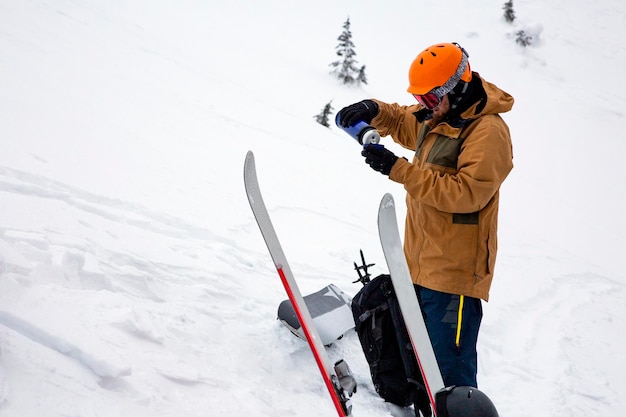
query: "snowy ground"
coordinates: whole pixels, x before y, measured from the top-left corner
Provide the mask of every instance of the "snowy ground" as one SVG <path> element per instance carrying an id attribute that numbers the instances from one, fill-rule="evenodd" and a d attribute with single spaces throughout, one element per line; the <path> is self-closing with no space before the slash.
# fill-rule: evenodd
<path id="1" fill-rule="evenodd" d="M 342 132 L 317 125 L 313 118 L 331 98 L 335 109 L 367 97 L 410 104 L 405 71 L 422 48 L 440 41 L 458 41 L 469 51 L 472 68 L 516 97 L 515 109 L 505 116 L 513 135 L 516 167 L 502 189 L 499 259 L 479 344 L 479 385 L 495 402 L 502 416 L 576 417 L 621 415 L 626 406 L 621 333 L 626 325 L 626 295 L 623 262 L 626 226 L 621 166 L 626 144 L 621 137 L 626 89 L 620 80 L 626 59 L 622 38 L 626 5 L 617 0 L 593 3 L 526 0 L 515 2 L 518 19 L 513 26 L 503 22 L 501 5 L 484 0 L 474 2 L 344 1 L 291 2 L 285 1 L 156 1 L 112 2 L 56 0 L 0 1 L 0 330 L 0 415 L 8 417 L 71 416 L 313 416 L 334 414 L 308 347 L 275 321 L 277 305 L 286 298 L 246 201 L 241 177 L 245 153 L 254 150 L 262 190 L 279 236 L 303 292 L 312 292 L 332 282 L 351 295 L 359 290 L 352 267 L 361 248 L 378 273 L 386 272 L 376 230 L 376 210 L 385 191 L 403 201 L 403 189 L 365 166 L 355 143 Z M 352 408 L 358 417 L 399 415 L 376 396 L 356 336 L 352 333 L 328 349 L 332 359 L 346 358 L 360 384 Z M 359 63 L 366 64 L 369 84 L 361 88 L 340 86 L 328 73 L 342 25 L 349 14 Z M 526 49 L 515 45 L 513 32 L 523 28 L 540 34 L 540 42 Z"/>

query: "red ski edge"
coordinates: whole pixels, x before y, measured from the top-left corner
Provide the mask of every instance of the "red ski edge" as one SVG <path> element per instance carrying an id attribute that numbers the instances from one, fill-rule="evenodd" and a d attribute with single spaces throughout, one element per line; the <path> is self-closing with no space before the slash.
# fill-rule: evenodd
<path id="1" fill-rule="evenodd" d="M 340 399 L 339 394 L 337 389 L 326 373 L 325 365 L 312 341 L 313 337 L 305 321 L 302 316 L 302 313 L 287 280 L 282 268 L 282 265 L 277 265 L 277 270 L 284 287 L 293 306 L 294 310 L 303 330 L 312 352 L 318 367 L 322 375 L 327 388 L 329 392 L 335 392 L 335 395 L 331 395 L 335 407 L 340 417 L 346 417 L 348 416 Z"/>

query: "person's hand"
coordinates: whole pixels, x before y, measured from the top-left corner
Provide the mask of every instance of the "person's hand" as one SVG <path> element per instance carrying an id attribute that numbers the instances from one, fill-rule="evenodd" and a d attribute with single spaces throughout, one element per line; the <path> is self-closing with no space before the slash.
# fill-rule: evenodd
<path id="1" fill-rule="evenodd" d="M 364 100 L 345 107 L 338 112 L 340 127 L 349 127 L 354 126 L 358 121 L 363 121 L 369 124 L 374 117 L 378 114 L 378 107 L 377 103 L 371 100 Z"/>
<path id="2" fill-rule="evenodd" d="M 365 157 L 365 161 L 371 168 L 388 176 L 393 166 L 399 158 L 394 153 L 386 149 L 383 145 L 375 144 L 368 144 L 363 149 L 361 154 Z"/>

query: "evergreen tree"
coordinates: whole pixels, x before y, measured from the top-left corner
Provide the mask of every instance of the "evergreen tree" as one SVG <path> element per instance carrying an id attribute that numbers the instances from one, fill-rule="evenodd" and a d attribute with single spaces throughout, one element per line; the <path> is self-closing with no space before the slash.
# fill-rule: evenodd
<path id="1" fill-rule="evenodd" d="M 504 17 L 507 23 L 513 23 L 516 17 L 515 14 L 513 7 L 513 0 L 508 0 L 510 1 L 505 2 L 503 7 L 504 11 Z"/>
<path id="2" fill-rule="evenodd" d="M 534 36 L 530 33 L 525 30 L 522 29 L 515 33 L 516 37 L 516 43 L 524 47 L 526 47 L 533 44 L 535 40 Z"/>
<path id="3" fill-rule="evenodd" d="M 330 127 L 329 122 L 329 117 L 331 113 L 332 113 L 334 109 L 332 106 L 332 100 L 326 104 L 322 110 L 318 115 L 314 116 L 315 120 L 320 124 L 326 127 Z"/>
<path id="4" fill-rule="evenodd" d="M 367 84 L 367 78 L 365 74 L 365 65 L 364 65 L 360 68 L 357 79 L 359 83 Z"/>
<path id="5" fill-rule="evenodd" d="M 331 73 L 337 76 L 337 78 L 345 84 L 359 84 L 362 82 L 367 84 L 364 70 L 365 66 L 358 68 L 355 58 L 356 54 L 352 40 L 352 34 L 350 28 L 350 20 L 349 16 L 343 25 L 343 31 L 339 37 L 338 36 L 339 43 L 336 47 L 336 53 L 341 59 L 330 64 L 332 68 Z"/>

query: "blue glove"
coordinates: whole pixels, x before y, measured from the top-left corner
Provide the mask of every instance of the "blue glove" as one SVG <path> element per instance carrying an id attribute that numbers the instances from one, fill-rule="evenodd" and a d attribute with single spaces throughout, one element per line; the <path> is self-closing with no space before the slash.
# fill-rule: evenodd
<path id="1" fill-rule="evenodd" d="M 361 154 L 365 157 L 365 162 L 370 165 L 371 168 L 388 176 L 393 166 L 399 158 L 394 153 L 386 149 L 383 145 L 375 144 L 368 144 L 363 149 Z"/>

